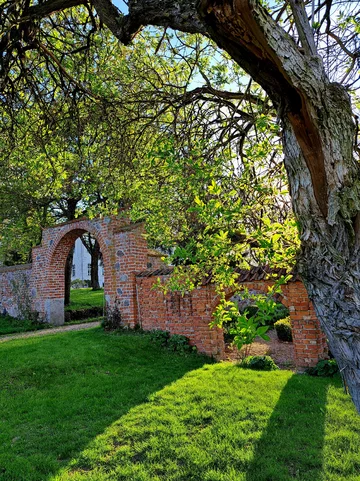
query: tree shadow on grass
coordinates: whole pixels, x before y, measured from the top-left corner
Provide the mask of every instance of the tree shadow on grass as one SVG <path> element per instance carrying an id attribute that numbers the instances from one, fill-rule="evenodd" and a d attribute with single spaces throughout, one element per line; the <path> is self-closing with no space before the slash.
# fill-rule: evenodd
<path id="1" fill-rule="evenodd" d="M 97 329 L 4 343 L 0 348 L 0 450 L 0 481 L 43 481 L 54 475 L 87 446 L 89 442 L 132 408 L 146 401 L 149 395 L 180 378 L 186 373 L 203 365 L 207 360 L 199 356 L 180 357 L 150 344 L 148 336 L 131 334 L 108 335 Z"/>
<path id="2" fill-rule="evenodd" d="M 247 471 L 246 481 L 288 481 L 292 480 L 311 481 L 318 481 L 325 480 L 323 472 L 323 446 L 324 442 L 327 393 L 329 385 L 332 381 L 327 378 L 312 378 L 306 375 L 293 375 L 289 380 L 284 388 L 262 435 L 255 448 L 253 459 Z"/>

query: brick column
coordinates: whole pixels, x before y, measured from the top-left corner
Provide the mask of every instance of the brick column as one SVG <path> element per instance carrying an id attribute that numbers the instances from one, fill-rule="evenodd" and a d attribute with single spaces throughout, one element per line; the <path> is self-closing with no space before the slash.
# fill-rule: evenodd
<path id="1" fill-rule="evenodd" d="M 119 306 L 123 322 L 133 328 L 139 323 L 139 310 L 137 298 L 136 281 L 135 273 L 145 270 L 147 266 L 148 256 L 148 250 L 147 243 L 144 237 L 144 225 L 142 224 L 132 224 L 118 227 L 114 232 L 114 250 L 115 256 L 113 268 L 115 275 L 115 298 Z"/>
<path id="2" fill-rule="evenodd" d="M 287 285 L 282 289 L 286 293 L 293 333 L 293 337 L 296 367 L 300 370 L 310 367 L 315 366 L 318 361 L 328 357 L 328 350 L 325 335 L 321 329 L 319 320 L 317 318 L 312 304 L 308 297 L 305 287 L 302 282 L 296 281 Z"/>

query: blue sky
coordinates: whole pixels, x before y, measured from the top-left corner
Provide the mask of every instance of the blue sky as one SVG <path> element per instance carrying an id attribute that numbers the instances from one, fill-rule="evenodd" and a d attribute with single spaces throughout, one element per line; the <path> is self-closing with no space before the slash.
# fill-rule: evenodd
<path id="1" fill-rule="evenodd" d="M 112 0 L 115 5 L 119 8 L 121 12 L 126 13 L 128 12 L 128 9 L 126 4 L 121 0 Z"/>

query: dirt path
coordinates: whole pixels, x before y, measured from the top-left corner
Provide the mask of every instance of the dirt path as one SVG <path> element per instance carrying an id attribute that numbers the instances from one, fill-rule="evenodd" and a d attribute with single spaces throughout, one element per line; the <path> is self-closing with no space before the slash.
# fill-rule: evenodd
<path id="1" fill-rule="evenodd" d="M 11 340 L 18 339 L 36 337 L 44 336 L 54 334 L 61 332 L 76 331 L 87 329 L 100 326 L 100 322 L 89 322 L 87 323 L 77 324 L 65 326 L 55 327 L 54 328 L 38 330 L 38 331 L 27 332 L 16 334 L 5 335 L 0 337 L 0 343 Z"/>
<path id="2" fill-rule="evenodd" d="M 271 330 L 267 333 L 269 336 L 271 341 L 264 341 L 260 339 L 253 343 L 250 350 L 250 355 L 270 355 L 278 366 L 285 369 L 295 369 L 294 347 L 292 342 L 280 342 L 277 337 L 275 330 Z M 237 349 L 228 345 L 226 348 L 227 359 L 234 361 L 240 359 L 241 355 Z"/>

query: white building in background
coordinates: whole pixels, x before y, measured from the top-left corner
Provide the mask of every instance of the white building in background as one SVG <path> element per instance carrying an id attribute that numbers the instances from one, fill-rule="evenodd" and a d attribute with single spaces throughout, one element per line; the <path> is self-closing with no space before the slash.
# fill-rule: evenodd
<path id="1" fill-rule="evenodd" d="M 73 259 L 72 272 L 71 280 L 78 280 L 85 281 L 91 279 L 91 257 L 89 253 L 83 244 L 80 238 L 78 238 L 75 243 L 75 247 Z M 104 285 L 104 268 L 99 260 L 99 283 L 102 288 Z"/>

